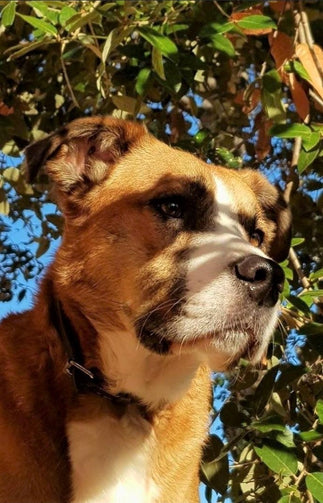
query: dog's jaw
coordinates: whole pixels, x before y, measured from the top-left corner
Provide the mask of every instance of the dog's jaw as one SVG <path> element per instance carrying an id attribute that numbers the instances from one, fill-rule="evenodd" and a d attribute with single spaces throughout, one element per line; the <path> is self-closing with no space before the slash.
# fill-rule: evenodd
<path id="1" fill-rule="evenodd" d="M 112 393 L 127 392 L 139 398 L 144 404 L 153 409 L 157 409 L 166 404 L 175 402 L 183 396 L 189 387 L 196 372 L 203 359 L 202 355 L 195 351 L 162 355 L 153 352 L 139 343 L 135 333 L 127 331 L 120 331 L 99 332 L 100 350 L 103 372 L 108 378 Z"/>

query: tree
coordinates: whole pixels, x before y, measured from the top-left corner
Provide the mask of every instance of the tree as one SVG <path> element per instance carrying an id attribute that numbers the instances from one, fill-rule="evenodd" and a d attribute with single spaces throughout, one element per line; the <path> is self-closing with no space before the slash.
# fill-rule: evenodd
<path id="1" fill-rule="evenodd" d="M 27 282 L 42 269 L 41 258 L 61 232 L 61 217 L 50 199 L 47 176 L 43 173 L 34 186 L 27 185 L 21 168 L 9 156 L 19 156 L 26 145 L 74 118 L 86 115 L 105 114 L 143 120 L 151 132 L 168 143 L 193 152 L 202 158 L 237 169 L 247 163 L 264 172 L 283 189 L 291 204 L 294 220 L 294 238 L 289 260 L 282 264 L 286 273 L 281 324 L 270 346 L 266 362 L 256 370 L 243 361 L 237 375 L 230 382 L 231 393 L 219 411 L 213 410 L 213 418 L 220 413 L 225 436 L 210 435 L 201 469 L 201 478 L 207 484 L 206 497 L 210 502 L 214 490 L 220 502 L 229 497 L 235 502 L 322 502 L 323 424 L 322 339 L 322 220 L 322 168 L 323 54 L 318 43 L 321 33 L 322 6 L 320 0 L 255 2 L 245 1 L 158 0 L 105 2 L 94 1 L 0 1 L 0 145 L 3 155 L 0 166 L 1 258 L 4 268 L 0 286 L 1 301 L 24 298 L 26 287 L 20 285 L 22 273 Z M 25 227 L 25 242 L 12 243 L 9 230 L 11 224 Z M 214 383 L 219 385 L 223 377 L 217 375 Z"/>

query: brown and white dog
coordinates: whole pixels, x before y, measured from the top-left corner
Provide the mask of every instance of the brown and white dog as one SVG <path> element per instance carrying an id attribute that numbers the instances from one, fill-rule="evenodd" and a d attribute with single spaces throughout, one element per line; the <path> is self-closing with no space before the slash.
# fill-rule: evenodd
<path id="1" fill-rule="evenodd" d="M 288 255 L 291 216 L 284 200 L 262 176 L 251 170 L 233 171 L 204 163 L 190 154 L 167 146 L 148 134 L 144 127 L 138 124 L 110 118 L 96 117 L 77 120 L 29 147 L 25 154 L 31 179 L 44 164 L 54 185 L 59 204 L 65 217 L 65 229 L 62 244 L 42 283 L 34 308 L 26 313 L 7 317 L 1 324 L 0 503 L 192 503 L 198 501 L 199 462 L 208 424 L 209 394 L 209 369 L 225 370 L 244 357 L 256 363 L 263 354 L 276 323 L 278 298 L 284 281 L 282 269 L 275 263 Z"/>

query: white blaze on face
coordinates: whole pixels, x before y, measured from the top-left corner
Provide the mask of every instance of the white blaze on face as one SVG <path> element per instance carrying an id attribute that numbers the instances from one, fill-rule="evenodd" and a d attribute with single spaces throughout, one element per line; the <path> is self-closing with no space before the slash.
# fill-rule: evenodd
<path id="1" fill-rule="evenodd" d="M 242 352 L 247 348 L 251 332 L 255 333 L 261 348 L 258 352 L 263 352 L 274 327 L 276 319 L 276 308 L 256 307 L 249 298 L 245 286 L 235 277 L 234 264 L 244 257 L 253 254 L 266 257 L 263 252 L 249 243 L 247 234 L 238 220 L 238 216 L 234 211 L 233 198 L 229 188 L 221 178 L 215 176 L 214 231 L 199 234 L 191 240 L 191 252 L 187 265 L 186 285 L 187 289 L 187 301 L 180 316 L 176 318 L 174 325 L 178 342 L 185 345 L 201 338 L 200 346 L 206 348 L 205 337 L 214 335 L 212 344 L 217 352 L 217 361 L 221 351 L 229 359 Z M 210 342 L 207 348 L 210 352 Z"/>

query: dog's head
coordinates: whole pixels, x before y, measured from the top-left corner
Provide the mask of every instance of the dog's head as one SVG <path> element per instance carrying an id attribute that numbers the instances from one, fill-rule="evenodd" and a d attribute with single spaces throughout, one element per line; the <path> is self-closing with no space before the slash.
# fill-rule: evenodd
<path id="1" fill-rule="evenodd" d="M 26 149 L 26 158 L 30 176 L 34 177 L 41 165 L 45 165 L 54 183 L 59 203 L 65 216 L 65 233 L 55 268 L 63 291 L 101 331 L 117 327 L 132 334 L 137 344 L 150 352 L 166 355 L 195 352 L 201 355 L 216 369 L 224 369 L 244 355 L 255 362 L 262 356 L 276 322 L 278 298 L 283 286 L 284 276 L 277 262 L 287 257 L 290 238 L 290 212 L 282 195 L 259 174 L 251 170 L 234 171 L 207 164 L 188 153 L 168 147 L 150 135 L 142 125 L 110 118 L 90 118 L 77 120 Z"/>

